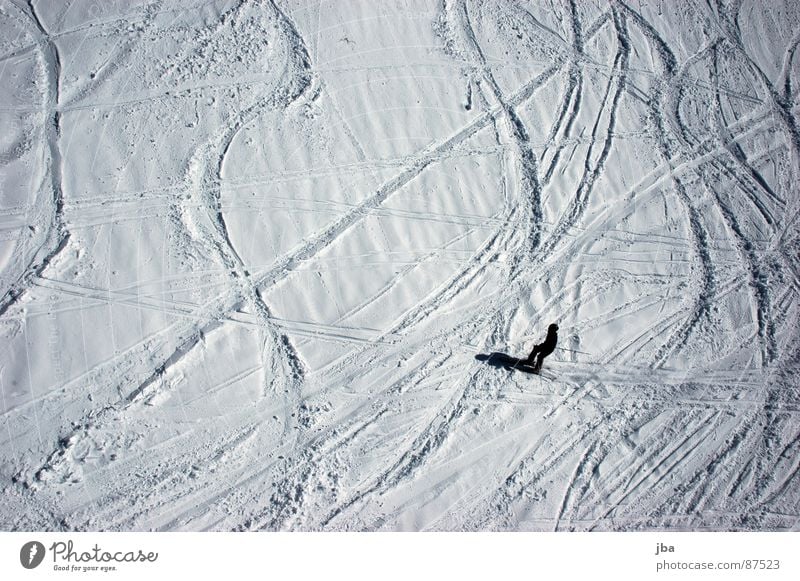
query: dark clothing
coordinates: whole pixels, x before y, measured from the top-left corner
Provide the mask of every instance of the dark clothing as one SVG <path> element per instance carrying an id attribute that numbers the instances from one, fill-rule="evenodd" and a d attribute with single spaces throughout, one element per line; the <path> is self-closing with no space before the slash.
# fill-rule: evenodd
<path id="1" fill-rule="evenodd" d="M 551 354 L 555 349 L 557 342 L 557 326 L 551 325 L 549 329 L 545 340 L 543 343 L 535 345 L 531 353 L 525 361 L 528 364 L 533 366 L 537 371 L 541 369 L 544 358 Z"/>

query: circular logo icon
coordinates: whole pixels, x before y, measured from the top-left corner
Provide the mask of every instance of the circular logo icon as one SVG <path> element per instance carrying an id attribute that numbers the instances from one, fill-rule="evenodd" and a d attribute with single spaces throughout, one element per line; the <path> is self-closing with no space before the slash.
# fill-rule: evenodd
<path id="1" fill-rule="evenodd" d="M 33 569 L 40 565 L 45 556 L 45 548 L 43 544 L 37 541 L 30 541 L 23 545 L 20 551 L 20 561 L 23 567 L 27 569 Z"/>

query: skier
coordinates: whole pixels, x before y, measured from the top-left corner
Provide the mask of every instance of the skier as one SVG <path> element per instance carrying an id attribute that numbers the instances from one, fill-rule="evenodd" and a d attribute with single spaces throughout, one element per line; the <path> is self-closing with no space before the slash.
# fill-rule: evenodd
<path id="1" fill-rule="evenodd" d="M 551 354 L 555 349 L 558 337 L 557 338 L 558 325 L 554 323 L 549 325 L 546 338 L 543 343 L 535 345 L 531 353 L 523 362 L 524 364 L 532 366 L 537 373 L 541 369 L 544 358 Z M 538 357 L 534 362 L 534 358 L 538 355 Z"/>

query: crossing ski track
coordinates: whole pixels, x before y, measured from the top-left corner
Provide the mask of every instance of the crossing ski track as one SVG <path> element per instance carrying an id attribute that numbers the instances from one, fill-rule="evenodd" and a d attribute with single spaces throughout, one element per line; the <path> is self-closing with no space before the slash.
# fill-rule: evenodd
<path id="1" fill-rule="evenodd" d="M 0 0 L 1 117 L 9 132 L 0 142 L 0 450 L 3 530 L 438 530 L 449 531 L 800 530 L 799 238 L 798 7 L 794 2 L 591 2 L 414 1 L 405 3 L 165 0 L 128 6 Z M 523 357 L 554 320 L 561 327 L 558 349 L 545 361 L 546 378 L 489 365 L 475 355 L 501 352 Z"/>

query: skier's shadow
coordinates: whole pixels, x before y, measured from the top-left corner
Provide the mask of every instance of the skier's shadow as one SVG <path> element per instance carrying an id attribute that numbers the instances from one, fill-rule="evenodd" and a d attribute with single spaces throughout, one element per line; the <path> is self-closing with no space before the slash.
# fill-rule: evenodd
<path id="1" fill-rule="evenodd" d="M 475 359 L 485 362 L 493 367 L 502 368 L 536 374 L 539 373 L 531 366 L 526 364 L 524 360 L 509 355 L 504 353 L 496 352 L 489 354 L 479 354 L 475 356 Z"/>

